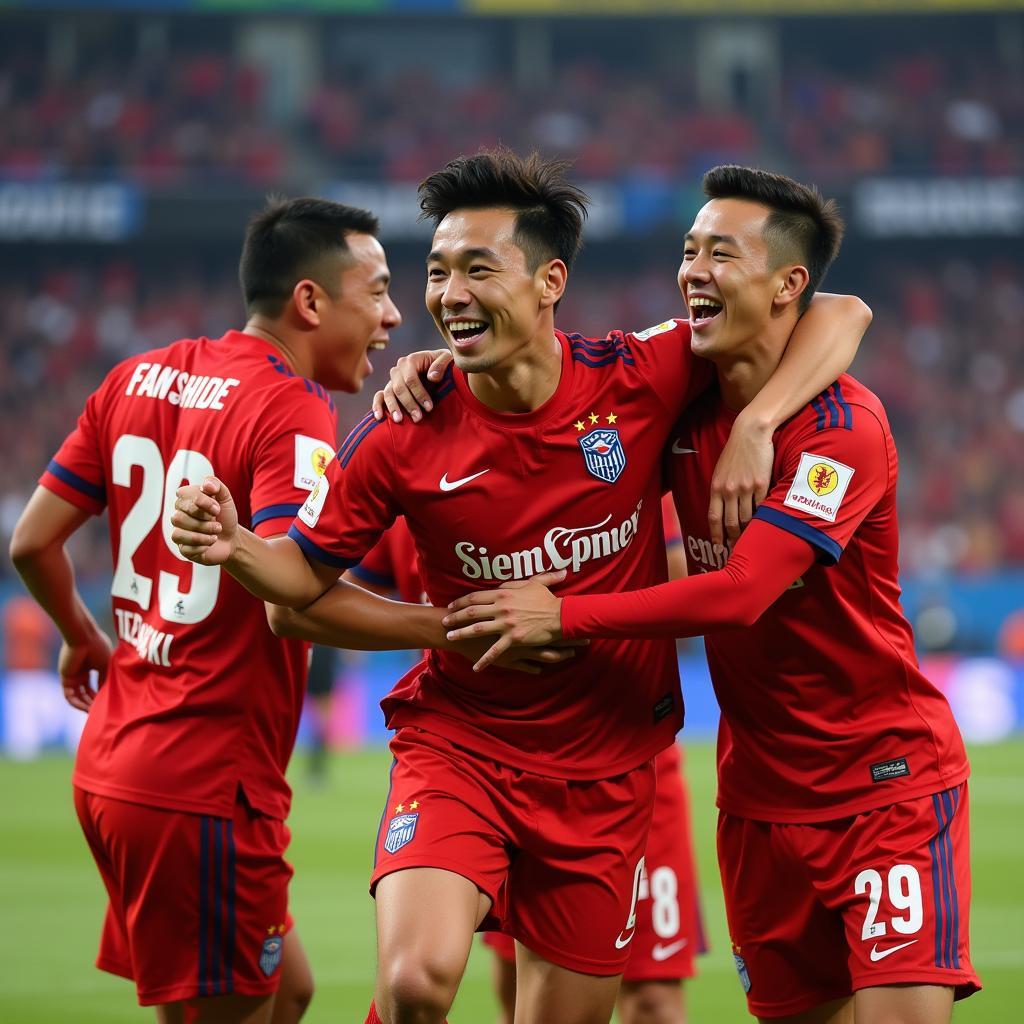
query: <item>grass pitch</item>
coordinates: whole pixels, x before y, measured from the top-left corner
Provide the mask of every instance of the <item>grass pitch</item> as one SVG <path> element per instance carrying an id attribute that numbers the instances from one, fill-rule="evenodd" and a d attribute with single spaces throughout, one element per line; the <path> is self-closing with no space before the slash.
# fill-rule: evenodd
<path id="1" fill-rule="evenodd" d="M 0 845 L 0 1020 L 6 1024 L 54 1024 L 71 1020 L 84 1024 L 153 1021 L 153 1012 L 137 1007 L 131 985 L 92 968 L 104 906 L 104 892 L 72 811 L 69 759 L 55 757 L 25 765 L 0 760 L 0 792 L 4 792 L 3 835 Z M 291 775 L 296 789 L 291 857 L 296 869 L 291 905 L 317 979 L 317 994 L 306 1020 L 313 1024 L 362 1022 L 370 998 L 375 958 L 372 905 L 366 891 L 372 844 L 386 791 L 389 758 L 384 750 L 335 756 L 326 785 L 315 787 L 306 779 L 304 759 L 298 758 Z M 956 1024 L 1008 1024 L 1024 1016 L 1024 738 L 995 746 L 973 748 L 971 794 L 973 884 L 972 951 L 986 990 L 955 1008 Z M 749 1021 L 731 959 L 714 861 L 713 746 L 696 742 L 688 745 L 687 763 L 704 908 L 712 951 L 701 960 L 700 976 L 688 986 L 689 1019 L 695 1024 Z M 453 1024 L 486 1024 L 493 1019 L 486 950 L 476 949 L 450 1019 Z"/>

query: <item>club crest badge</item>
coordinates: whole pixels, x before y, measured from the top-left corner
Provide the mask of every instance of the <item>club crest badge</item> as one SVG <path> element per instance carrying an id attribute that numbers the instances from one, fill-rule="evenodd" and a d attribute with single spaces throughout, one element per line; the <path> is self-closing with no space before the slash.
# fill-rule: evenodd
<path id="1" fill-rule="evenodd" d="M 264 939 L 259 959 L 259 966 L 265 976 L 270 977 L 280 965 L 283 953 L 283 935 L 272 935 Z"/>
<path id="2" fill-rule="evenodd" d="M 419 816 L 419 812 L 399 814 L 390 820 L 384 842 L 384 848 L 389 854 L 393 854 L 406 845 L 414 838 Z"/>
<path id="3" fill-rule="evenodd" d="M 602 428 L 592 431 L 584 436 L 578 438 L 588 472 L 598 479 L 610 484 L 616 482 L 626 464 L 626 457 L 618 431 L 614 429 Z"/>

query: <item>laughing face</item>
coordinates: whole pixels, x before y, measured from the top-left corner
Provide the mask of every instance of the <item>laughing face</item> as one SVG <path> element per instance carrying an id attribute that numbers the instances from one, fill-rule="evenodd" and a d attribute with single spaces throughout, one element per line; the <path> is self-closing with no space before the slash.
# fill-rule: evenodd
<path id="1" fill-rule="evenodd" d="M 341 273 L 337 298 L 323 297 L 320 309 L 320 327 L 314 352 L 315 364 L 313 378 L 328 388 L 356 393 L 373 368 L 367 357 L 368 351 L 386 348 L 390 330 L 401 324 L 401 316 L 389 293 L 390 273 L 383 248 L 376 238 L 369 234 L 353 233 L 347 237 L 349 256 Z"/>
<path id="2" fill-rule="evenodd" d="M 552 260 L 531 271 L 524 253 L 515 240 L 516 211 L 503 208 L 458 209 L 445 216 L 436 229 L 427 264 L 426 304 L 459 369 L 467 373 L 484 373 L 504 365 L 546 331 L 550 341 L 550 308 L 561 292 L 551 297 L 547 270 Z"/>
<path id="3" fill-rule="evenodd" d="M 762 334 L 774 314 L 777 301 L 790 268 L 786 266 L 774 267 L 763 229 L 772 211 L 761 204 L 743 199 L 728 198 L 711 200 L 700 211 L 686 236 L 683 260 L 679 270 L 678 283 L 689 312 L 693 352 L 708 359 L 733 353 Z"/>

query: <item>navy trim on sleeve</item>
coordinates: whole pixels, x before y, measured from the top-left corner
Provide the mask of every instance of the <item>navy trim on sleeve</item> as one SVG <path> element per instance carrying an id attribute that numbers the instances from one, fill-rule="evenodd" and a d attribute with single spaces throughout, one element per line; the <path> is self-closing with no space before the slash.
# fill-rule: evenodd
<path id="1" fill-rule="evenodd" d="M 805 521 L 789 515 L 771 507 L 760 506 L 756 511 L 754 517 L 784 530 L 802 539 L 819 551 L 818 561 L 827 566 L 836 564 L 841 556 L 843 549 L 835 540 Z"/>
<path id="2" fill-rule="evenodd" d="M 47 471 L 67 485 L 72 487 L 87 496 L 97 501 L 105 503 L 106 497 L 103 487 L 89 482 L 63 466 L 53 458 L 47 466 Z"/>
<path id="3" fill-rule="evenodd" d="M 297 543 L 307 558 L 343 570 L 349 569 L 358 563 L 359 559 L 346 559 L 331 554 L 320 547 L 299 531 L 293 524 L 288 531 L 288 537 Z"/>
<path id="4" fill-rule="evenodd" d="M 396 581 L 392 576 L 385 574 L 373 572 L 360 564 L 352 566 L 349 570 L 353 576 L 365 582 L 375 585 L 394 589 Z"/>
<path id="5" fill-rule="evenodd" d="M 255 527 L 260 523 L 270 519 L 283 518 L 287 517 L 293 519 L 298 513 L 301 508 L 301 504 L 278 504 L 265 507 L 254 513 L 251 518 L 251 527 Z"/>

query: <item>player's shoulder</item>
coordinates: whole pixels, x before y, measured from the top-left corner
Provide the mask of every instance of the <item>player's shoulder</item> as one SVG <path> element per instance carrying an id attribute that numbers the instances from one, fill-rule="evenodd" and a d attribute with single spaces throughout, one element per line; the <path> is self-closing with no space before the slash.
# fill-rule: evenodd
<path id="1" fill-rule="evenodd" d="M 879 426 L 884 434 L 889 434 L 889 427 L 884 408 L 878 396 L 857 379 L 848 374 L 843 374 L 832 384 L 816 396 L 779 429 L 783 437 L 805 436 L 809 434 L 820 434 L 835 430 L 847 431 L 857 435 L 877 436 Z"/>
<path id="2" fill-rule="evenodd" d="M 571 357 L 576 364 L 595 369 L 612 366 L 630 367 L 635 365 L 638 358 L 643 358 L 645 354 L 644 348 L 657 338 L 660 344 L 668 346 L 675 340 L 689 344 L 689 321 L 678 319 L 670 319 L 638 331 L 612 330 L 601 336 L 587 336 L 577 332 L 559 332 L 569 346 Z"/>

